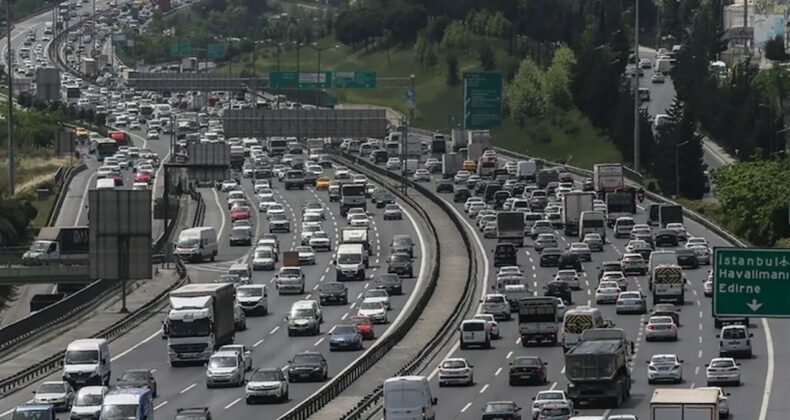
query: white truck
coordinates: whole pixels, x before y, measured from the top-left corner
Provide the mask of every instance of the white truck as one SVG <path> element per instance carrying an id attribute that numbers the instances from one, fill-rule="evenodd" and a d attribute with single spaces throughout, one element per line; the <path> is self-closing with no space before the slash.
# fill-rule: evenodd
<path id="1" fill-rule="evenodd" d="M 341 230 L 340 244 L 361 244 L 366 251 L 368 256 L 372 255 L 372 252 L 369 240 L 368 231 L 366 228 L 350 227 L 346 227 Z"/>
<path id="2" fill-rule="evenodd" d="M 22 257 L 23 264 L 28 265 L 67 264 L 87 264 L 89 256 L 89 228 L 85 226 L 76 226 L 72 227 L 46 227 L 41 229 L 35 241 Z"/>
<path id="3" fill-rule="evenodd" d="M 538 169 L 537 161 L 533 159 L 523 161 L 519 161 L 517 164 L 517 176 L 519 180 L 530 182 L 535 182 Z"/>
<path id="4" fill-rule="evenodd" d="M 522 247 L 524 241 L 525 221 L 523 212 L 507 212 L 501 211 L 496 214 L 497 234 L 497 238 L 500 243 L 505 242 L 512 243 L 518 247 Z"/>
<path id="5" fill-rule="evenodd" d="M 623 165 L 618 163 L 606 163 L 602 164 L 595 164 L 593 168 L 593 183 L 595 190 L 599 195 L 599 199 L 604 199 L 606 194 L 624 188 L 625 184 L 624 185 Z"/>
<path id="6" fill-rule="evenodd" d="M 463 162 L 463 157 L 459 154 L 453 152 L 451 153 L 446 153 L 442 155 L 442 176 L 445 178 L 450 178 L 454 177 L 459 170 L 461 170 Z"/>
<path id="7" fill-rule="evenodd" d="M 595 195 L 591 192 L 574 192 L 565 193 L 563 197 L 563 206 L 562 219 L 564 230 L 566 236 L 578 235 L 582 212 L 594 210 L 594 204 Z"/>
<path id="8" fill-rule="evenodd" d="M 719 404 L 719 394 L 718 390 L 710 388 L 689 389 L 685 388 L 660 388 L 654 390 L 650 403 L 650 415 L 649 420 L 720 420 L 718 404 Z"/>
<path id="9" fill-rule="evenodd" d="M 319 157 L 324 151 L 324 138 L 311 138 L 307 140 L 308 158 L 313 161 L 318 161 Z"/>
<path id="10" fill-rule="evenodd" d="M 677 305 L 684 305 L 685 287 L 686 280 L 682 268 L 677 265 L 658 265 L 650 271 L 650 287 L 653 297 L 654 304 L 666 301 L 670 301 Z"/>
<path id="11" fill-rule="evenodd" d="M 558 301 L 556 297 L 526 297 L 518 300 L 518 323 L 522 346 L 526 347 L 532 343 L 550 343 L 554 346 L 558 340 L 559 325 L 557 321 L 558 317 L 557 309 Z"/>
<path id="12" fill-rule="evenodd" d="M 486 149 L 490 148 L 490 142 L 491 138 L 489 130 L 471 130 L 467 132 L 467 141 L 466 145 L 467 151 L 467 160 L 471 160 L 477 162 L 478 160 Z"/>
<path id="13" fill-rule="evenodd" d="M 230 283 L 197 283 L 183 286 L 169 293 L 170 307 L 164 327 L 168 341 L 168 356 L 171 366 L 178 366 L 187 363 L 203 363 L 208 361 L 213 351 L 222 346 L 233 342 L 235 336 L 234 319 L 234 306 L 235 294 L 234 285 Z"/>

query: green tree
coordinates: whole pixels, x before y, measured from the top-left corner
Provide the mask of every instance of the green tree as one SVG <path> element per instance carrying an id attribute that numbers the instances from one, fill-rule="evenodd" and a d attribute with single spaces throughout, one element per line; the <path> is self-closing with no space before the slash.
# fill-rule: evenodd
<path id="1" fill-rule="evenodd" d="M 555 51 L 551 65 L 547 70 L 545 74 L 546 102 L 562 109 L 569 109 L 572 105 L 572 96 L 570 87 L 573 68 L 576 62 L 575 56 L 572 50 L 567 47 L 561 47 Z"/>
<path id="2" fill-rule="evenodd" d="M 767 59 L 775 61 L 783 61 L 787 60 L 787 55 L 785 51 L 784 38 L 782 35 L 779 35 L 774 38 L 766 42 L 765 47 L 764 45 L 765 56 Z"/>
<path id="3" fill-rule="evenodd" d="M 0 199 L 0 246 L 16 246 L 24 244 L 30 237 L 29 227 L 32 221 L 37 215 L 37 209 L 27 200 L 16 198 L 6 199 Z"/>
<path id="4" fill-rule="evenodd" d="M 505 92 L 506 101 L 512 117 L 519 125 L 523 126 L 529 117 L 542 115 L 546 112 L 547 106 L 545 100 L 544 77 L 542 72 L 532 60 L 528 58 L 521 62 L 519 69 Z"/>
<path id="5" fill-rule="evenodd" d="M 449 53 L 446 57 L 446 64 L 447 68 L 446 83 L 449 86 L 456 86 L 460 82 L 458 61 L 455 55 Z"/>
<path id="6" fill-rule="evenodd" d="M 657 179 L 662 191 L 675 193 L 677 188 L 679 194 L 688 198 L 698 199 L 703 196 L 705 179 L 704 172 L 707 167 L 703 160 L 702 137 L 697 133 L 695 121 L 687 108 L 683 106 L 680 100 L 676 97 L 667 112 L 668 118 L 658 126 L 658 135 L 654 148 L 651 172 Z"/>
<path id="7" fill-rule="evenodd" d="M 418 36 L 414 46 L 415 57 L 418 63 L 425 66 L 425 60 L 427 51 L 431 47 L 427 37 L 423 34 L 418 35 Z"/>
<path id="8" fill-rule="evenodd" d="M 431 43 L 428 47 L 425 56 L 425 66 L 431 68 L 435 67 L 438 63 L 438 54 L 437 50 L 438 48 L 436 44 Z"/>
<path id="9" fill-rule="evenodd" d="M 479 45 L 478 51 L 478 55 L 481 66 L 485 71 L 489 71 L 494 70 L 496 66 L 495 61 L 495 57 L 494 52 L 488 43 L 484 42 Z"/>
<path id="10" fill-rule="evenodd" d="M 446 29 L 441 43 L 444 48 L 458 52 L 467 52 L 474 40 L 474 35 L 462 22 L 456 21 L 449 25 Z"/>

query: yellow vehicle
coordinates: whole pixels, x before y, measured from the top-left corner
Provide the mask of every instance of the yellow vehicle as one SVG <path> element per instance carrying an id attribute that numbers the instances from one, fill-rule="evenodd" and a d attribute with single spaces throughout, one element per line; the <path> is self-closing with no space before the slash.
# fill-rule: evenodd
<path id="1" fill-rule="evenodd" d="M 77 127 L 75 130 L 75 136 L 79 139 L 83 139 L 88 138 L 89 134 L 87 130 L 81 127 Z"/>
<path id="2" fill-rule="evenodd" d="M 462 169 L 471 172 L 476 172 L 477 170 L 477 164 L 475 161 L 471 160 L 465 160 L 462 165 Z"/>
<path id="3" fill-rule="evenodd" d="M 317 178 L 316 183 L 315 185 L 317 190 L 327 190 L 329 187 L 331 181 L 329 177 L 322 176 L 322 177 Z"/>

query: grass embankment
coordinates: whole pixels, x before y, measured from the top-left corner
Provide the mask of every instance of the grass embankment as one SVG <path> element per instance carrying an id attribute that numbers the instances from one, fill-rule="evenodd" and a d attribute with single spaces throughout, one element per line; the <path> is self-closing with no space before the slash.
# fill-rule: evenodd
<path id="1" fill-rule="evenodd" d="M 33 222 L 34 227 L 42 227 L 46 225 L 49 213 L 53 206 L 58 193 L 54 180 L 56 174 L 59 168 L 78 164 L 79 160 L 60 157 L 23 157 L 17 160 L 15 190 L 16 196 L 28 197 L 39 212 Z M 7 160 L 4 156 L 0 165 L 0 190 L 4 195 L 7 190 L 8 178 L 8 169 Z M 44 200 L 37 200 L 35 196 L 37 188 L 49 188 L 51 194 Z"/>
<path id="2" fill-rule="evenodd" d="M 377 72 L 378 84 L 377 89 L 329 89 L 329 93 L 337 98 L 339 103 L 369 104 L 390 107 L 402 113 L 408 112 L 404 95 L 409 85 L 409 76 L 414 74 L 416 96 L 415 127 L 436 130 L 445 130 L 449 128 L 449 117 L 462 115 L 463 92 L 460 85 L 449 87 L 446 83 L 445 56 L 439 55 L 436 66 L 430 67 L 423 66 L 416 62 L 413 50 L 408 48 L 372 52 L 356 51 L 331 39 L 327 38 L 318 42 L 319 48 L 327 48 L 321 52 L 321 71 L 360 70 L 373 70 Z M 611 142 L 601 133 L 578 111 L 571 111 L 564 114 L 547 116 L 533 121 L 521 128 L 508 118 L 503 119 L 502 127 L 493 131 L 493 144 L 515 151 L 553 160 L 570 158 L 570 164 L 590 169 L 594 163 L 620 161 L 622 157 Z M 277 70 L 277 48 L 260 45 L 256 55 L 255 72 L 259 74 Z M 310 47 L 302 47 L 299 52 L 300 71 L 316 71 L 318 67 L 316 50 Z M 296 50 L 291 46 L 281 48 L 279 63 L 280 70 L 296 70 Z M 252 54 L 234 58 L 232 69 L 234 73 L 253 70 Z M 480 70 L 478 61 L 472 57 L 459 57 L 460 72 Z M 228 67 L 220 67 L 215 72 L 228 73 Z"/>

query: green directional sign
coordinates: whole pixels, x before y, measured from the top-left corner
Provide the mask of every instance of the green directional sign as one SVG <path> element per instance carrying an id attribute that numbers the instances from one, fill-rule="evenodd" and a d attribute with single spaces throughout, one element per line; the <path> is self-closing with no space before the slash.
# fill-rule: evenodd
<path id="1" fill-rule="evenodd" d="M 209 59 L 221 59 L 225 57 L 226 51 L 225 44 L 221 43 L 211 43 L 207 45 L 207 55 Z"/>
<path id="2" fill-rule="evenodd" d="M 269 87 L 276 89 L 326 89 L 331 87 L 332 83 L 332 72 L 302 72 L 298 73 L 294 71 L 275 71 L 269 73 Z"/>
<path id="3" fill-rule="evenodd" d="M 741 316 L 771 318 L 790 317 L 790 249 L 728 248 L 716 248 L 714 252 L 713 271 L 713 310 L 715 316 Z"/>
<path id="4" fill-rule="evenodd" d="M 499 127 L 501 123 L 502 81 L 502 77 L 501 73 L 495 72 L 473 72 L 475 73 L 464 73 L 464 128 L 474 130 L 488 129 Z"/>
<path id="5" fill-rule="evenodd" d="M 112 34 L 111 39 L 112 44 L 116 46 L 121 46 L 126 44 L 126 35 L 121 33 L 117 34 Z"/>
<path id="6" fill-rule="evenodd" d="M 339 71 L 334 73 L 335 83 L 335 88 L 359 88 L 363 89 L 370 88 L 377 88 L 377 77 L 375 71 L 364 70 L 362 71 Z"/>
<path id="7" fill-rule="evenodd" d="M 170 44 L 170 57 L 187 57 L 192 55 L 192 47 L 190 43 L 186 42 L 174 42 Z"/>

